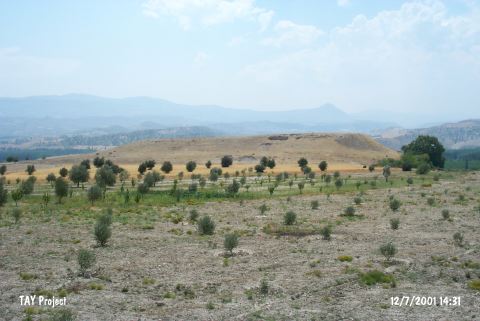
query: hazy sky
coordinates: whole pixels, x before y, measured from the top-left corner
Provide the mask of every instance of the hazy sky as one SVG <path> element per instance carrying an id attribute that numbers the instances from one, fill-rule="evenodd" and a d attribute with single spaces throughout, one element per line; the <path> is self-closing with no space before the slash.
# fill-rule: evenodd
<path id="1" fill-rule="evenodd" d="M 188 104 L 215 104 L 230 107 L 269 110 L 315 107 L 329 101 L 349 113 L 367 110 L 433 111 L 479 116 L 480 102 L 480 1 L 458 0 L 441 1 L 349 0 L 137 0 L 28 1 L 0 1 L 0 96 L 21 96 L 47 94 L 85 93 L 111 97 L 152 96 Z"/>

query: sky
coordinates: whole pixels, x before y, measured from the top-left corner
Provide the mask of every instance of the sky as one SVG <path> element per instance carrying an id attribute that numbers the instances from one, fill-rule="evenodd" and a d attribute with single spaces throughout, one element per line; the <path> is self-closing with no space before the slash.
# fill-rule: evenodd
<path id="1" fill-rule="evenodd" d="M 278 110 L 312 108 L 329 102 L 350 113 L 370 111 L 440 113 L 480 118 L 480 0 L 420 0 L 406 1 L 388 0 L 143 0 L 110 0 L 54 1 L 20 0 L 0 2 L 0 96 L 21 96 L 80 93 L 111 97 L 150 96 L 188 104 L 211 104 L 234 108 L 246 108 L 260 110 Z"/>

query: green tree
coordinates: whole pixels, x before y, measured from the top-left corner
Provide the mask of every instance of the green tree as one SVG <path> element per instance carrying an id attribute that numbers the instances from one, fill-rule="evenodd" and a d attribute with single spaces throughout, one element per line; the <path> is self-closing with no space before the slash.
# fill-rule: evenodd
<path id="1" fill-rule="evenodd" d="M 5 175 L 5 174 L 7 170 L 7 166 L 5 165 L 1 165 L 0 168 L 0 174 L 1 176 Z"/>
<path id="2" fill-rule="evenodd" d="M 403 146 L 401 150 L 405 153 L 411 153 L 417 155 L 427 154 L 432 165 L 436 167 L 443 168 L 444 166 L 445 159 L 443 156 L 445 149 L 443 145 L 439 141 L 437 137 L 425 135 L 420 135 L 413 141 L 407 145 Z"/>
<path id="3" fill-rule="evenodd" d="M 46 178 L 46 181 L 52 185 L 52 187 L 56 179 L 56 177 L 54 173 L 49 173 Z"/>
<path id="4" fill-rule="evenodd" d="M 11 194 L 11 196 L 13 200 L 14 201 L 16 206 L 18 206 L 18 201 L 20 201 L 23 197 L 23 193 L 21 189 L 20 188 L 16 188 L 18 189 L 12 191 Z"/>
<path id="5" fill-rule="evenodd" d="M 82 160 L 80 163 L 80 165 L 85 167 L 88 171 L 91 168 L 90 161 L 89 159 L 84 159 L 86 160 Z"/>
<path id="6" fill-rule="evenodd" d="M 186 168 L 188 172 L 193 172 L 195 169 L 197 165 L 196 162 L 192 161 L 188 161 L 186 164 Z"/>
<path id="7" fill-rule="evenodd" d="M 34 165 L 27 165 L 27 167 L 25 171 L 29 174 L 27 175 L 32 175 L 36 170 Z"/>
<path id="8" fill-rule="evenodd" d="M 205 167 L 208 169 L 210 169 L 210 168 L 212 164 L 213 163 L 209 160 L 205 163 Z"/>
<path id="9" fill-rule="evenodd" d="M 318 166 L 321 171 L 323 172 L 327 169 L 328 165 L 328 163 L 324 160 L 320 162 Z"/>
<path id="10" fill-rule="evenodd" d="M 62 199 L 68 195 L 69 185 L 68 187 L 68 182 L 61 177 L 60 177 L 56 179 L 55 184 L 55 193 L 58 198 L 58 202 L 61 203 Z"/>
<path id="11" fill-rule="evenodd" d="M 307 164 L 308 166 L 308 160 L 306 158 L 302 157 L 303 158 L 300 158 L 297 162 L 300 168 L 302 168 L 306 166 Z"/>
<path id="12" fill-rule="evenodd" d="M 145 163 L 146 162 L 143 162 L 139 165 L 138 170 L 139 174 L 142 175 L 147 171 L 147 167 Z"/>
<path id="13" fill-rule="evenodd" d="M 101 157 L 98 157 L 98 156 L 94 158 L 93 163 L 96 168 L 100 168 L 105 164 L 105 160 L 104 157 L 99 158 Z"/>
<path id="14" fill-rule="evenodd" d="M 90 201 L 92 206 L 93 206 L 95 201 L 99 200 L 102 196 L 102 189 L 97 185 L 92 185 L 87 191 L 87 196 L 89 201 Z"/>
<path id="15" fill-rule="evenodd" d="M 89 178 L 89 172 L 87 168 L 83 165 L 73 165 L 69 172 L 69 177 L 72 182 L 78 185 L 76 186 L 79 187 L 81 182 L 82 183 L 88 182 Z"/>
<path id="16" fill-rule="evenodd" d="M 155 166 L 156 165 L 156 161 L 154 160 L 148 160 L 144 162 L 145 165 L 148 170 L 152 170 Z"/>
<path id="17" fill-rule="evenodd" d="M 98 168 L 96 172 L 95 177 L 96 184 L 105 190 L 108 186 L 114 186 L 116 182 L 116 176 L 113 171 L 111 167 L 105 165 L 100 168 Z"/>
<path id="18" fill-rule="evenodd" d="M 59 175 L 64 178 L 68 175 L 68 170 L 64 167 L 59 170 Z"/>
<path id="19" fill-rule="evenodd" d="M 233 163 L 233 157 L 230 155 L 226 155 L 222 157 L 221 162 L 221 166 L 225 168 L 226 168 L 232 165 Z"/>
<path id="20" fill-rule="evenodd" d="M 7 189 L 4 188 L 4 185 L 3 180 L 0 180 L 0 207 L 1 207 L 6 204 L 6 203 L 8 199 L 8 193 Z"/>
<path id="21" fill-rule="evenodd" d="M 265 170 L 265 166 L 261 164 L 257 164 L 254 168 L 257 173 L 263 173 Z"/>
<path id="22" fill-rule="evenodd" d="M 238 236 L 236 233 L 229 233 L 231 234 L 226 234 L 224 240 L 224 246 L 225 250 L 229 252 L 230 256 L 233 256 L 233 249 L 237 247 L 239 243 Z"/>
<path id="23" fill-rule="evenodd" d="M 167 174 L 169 173 L 173 170 L 173 166 L 171 162 L 170 161 L 166 161 L 162 164 L 161 168 L 161 172 L 162 171 Z"/>
<path id="24" fill-rule="evenodd" d="M 391 174 L 391 167 L 388 165 L 387 165 L 383 167 L 383 175 L 385 179 L 386 182 L 388 182 L 388 180 Z"/>
<path id="25" fill-rule="evenodd" d="M 269 158 L 271 159 L 268 159 L 267 164 L 266 163 L 267 167 L 269 167 L 271 169 L 273 169 L 276 165 L 276 163 L 274 159 L 273 158 Z"/>

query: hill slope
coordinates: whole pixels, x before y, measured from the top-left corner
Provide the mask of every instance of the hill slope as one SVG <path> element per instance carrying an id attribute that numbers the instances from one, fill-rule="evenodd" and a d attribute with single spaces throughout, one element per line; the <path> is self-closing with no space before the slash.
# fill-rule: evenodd
<path id="1" fill-rule="evenodd" d="M 331 162 L 357 164 L 367 164 L 386 157 L 397 157 L 396 152 L 383 146 L 368 136 L 361 134 L 345 134 L 313 133 L 311 134 L 294 134 L 271 136 L 232 137 L 199 138 L 187 139 L 164 139 L 143 141 L 121 146 L 113 149 L 98 152 L 99 156 L 107 157 L 120 164 L 137 164 L 147 159 L 155 159 L 157 163 L 169 160 L 176 164 L 183 164 L 190 160 L 194 160 L 201 165 L 208 160 L 218 164 L 222 155 L 233 155 L 235 163 L 256 164 L 263 155 L 275 158 L 278 164 L 295 165 L 299 157 L 306 157 L 314 167 L 320 161 L 325 159 Z M 38 162 L 55 163 L 73 163 L 83 159 L 87 155 L 74 155 L 63 157 L 53 158 Z"/>
<path id="2" fill-rule="evenodd" d="M 437 126 L 426 128 L 406 130 L 392 129 L 384 132 L 375 138 L 380 143 L 392 149 L 399 150 L 402 146 L 407 144 L 420 135 L 427 135 L 436 136 L 447 149 L 456 149 L 476 147 L 480 147 L 480 120 L 466 120 L 454 123 L 448 123 Z"/>

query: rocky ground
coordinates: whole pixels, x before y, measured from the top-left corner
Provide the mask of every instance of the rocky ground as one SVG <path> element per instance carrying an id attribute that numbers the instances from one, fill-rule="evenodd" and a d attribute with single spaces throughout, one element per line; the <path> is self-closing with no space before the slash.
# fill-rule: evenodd
<path id="1" fill-rule="evenodd" d="M 114 208 L 113 234 L 106 247 L 97 247 L 93 235 L 94 218 L 73 212 L 55 213 L 49 218 L 35 210 L 18 224 L 6 224 L 11 218 L 2 213 L 3 226 L 0 230 L 0 320 L 50 320 L 60 308 L 20 306 L 19 296 L 32 294 L 66 296 L 66 306 L 75 316 L 75 320 L 417 320 L 480 320 L 480 291 L 471 288 L 472 281 L 480 279 L 480 185 L 480 173 L 471 173 L 449 180 L 441 180 L 430 187 L 407 187 L 366 191 L 359 206 L 353 203 L 356 193 L 345 194 L 302 196 L 246 201 L 213 202 L 195 206 L 201 216 L 210 215 L 217 224 L 214 236 L 199 236 L 195 225 L 187 219 L 192 206 L 152 207 L 139 213 L 134 209 Z M 391 306 L 391 296 L 461 297 L 460 306 Z M 310 231 L 307 236 L 276 235 L 270 230 L 265 234 L 264 226 L 281 227 L 284 213 L 290 210 L 297 214 L 297 223 L 290 231 Z M 87 277 L 80 276 L 76 255 L 80 248 L 93 249 L 98 260 Z M 225 257 L 223 246 L 224 234 L 235 231 L 241 237 L 232 257 Z M 362 281 L 362 274 L 374 270 L 383 271 L 389 280 L 368 286 Z M 379 247 L 391 240 L 399 251 L 389 263 L 381 254 Z M 330 240 L 324 240 L 317 230 L 327 225 L 334 227 Z M 394 213 L 389 207 L 390 194 L 401 201 L 400 209 Z M 348 205 L 357 209 L 353 218 L 340 216 Z M 456 245 L 452 235 L 460 231 L 464 237 L 462 245 Z M 399 230 L 390 229 L 391 218 L 400 218 Z M 270 209 L 262 216 L 258 208 L 264 203 Z M 442 209 L 449 209 L 450 219 L 442 219 Z M 310 203 L 319 200 L 319 209 L 312 209 Z M 351 261 L 341 262 L 339 256 L 351 256 Z M 174 219 L 183 215 L 181 223 Z"/>

